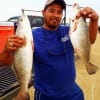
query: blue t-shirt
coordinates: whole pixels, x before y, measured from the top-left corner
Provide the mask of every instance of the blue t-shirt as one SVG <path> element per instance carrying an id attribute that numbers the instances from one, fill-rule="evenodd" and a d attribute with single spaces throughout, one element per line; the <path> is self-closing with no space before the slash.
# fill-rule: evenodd
<path id="1" fill-rule="evenodd" d="M 73 85 L 75 82 L 75 78 L 76 74 L 75 71 L 74 56 L 74 52 L 69 36 L 69 26 L 59 26 L 57 30 L 52 30 L 54 31 L 47 30 L 42 27 L 37 28 L 32 31 L 33 32 L 34 42 L 34 71 L 35 75 L 34 82 L 34 87 L 40 91 L 48 96 L 56 96 L 54 97 L 64 96 L 70 92 L 73 87 Z"/>

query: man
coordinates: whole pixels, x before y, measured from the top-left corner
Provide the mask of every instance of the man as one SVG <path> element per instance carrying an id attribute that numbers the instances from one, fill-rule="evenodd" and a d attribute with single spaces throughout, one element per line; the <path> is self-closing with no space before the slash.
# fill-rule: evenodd
<path id="1" fill-rule="evenodd" d="M 35 77 L 34 81 L 35 95 L 34 100 L 84 100 L 83 92 L 82 91 L 79 86 L 75 83 L 76 71 L 75 73 L 74 55 L 74 51 L 72 45 L 70 41 L 69 34 L 69 26 L 60 26 L 60 23 L 63 15 L 63 11 L 66 7 L 65 1 L 63 0 L 48 0 L 46 3 L 42 13 L 43 13 L 44 19 L 44 25 L 41 27 L 37 28 L 33 30 L 34 44 L 34 67 Z M 1 53 L 2 58 L 0 57 L 1 62 L 3 63 L 10 64 L 12 61 L 12 52 L 13 52 L 23 45 L 25 40 L 17 36 L 10 36 L 5 47 L 4 52 Z M 89 29 L 90 33 L 90 37 L 91 43 L 94 43 L 96 39 L 97 30 L 98 22 L 98 15 L 92 8 L 86 7 L 87 8 L 83 8 L 77 15 L 77 19 L 78 18 L 82 16 L 85 18 L 89 18 L 90 20 Z M 19 95 L 17 97 L 18 100 L 26 100 L 24 99 L 27 94 L 28 93 L 19 93 Z M 9 61 L 6 62 L 7 57 L 9 57 Z M 13 43 L 13 46 L 9 44 Z"/>

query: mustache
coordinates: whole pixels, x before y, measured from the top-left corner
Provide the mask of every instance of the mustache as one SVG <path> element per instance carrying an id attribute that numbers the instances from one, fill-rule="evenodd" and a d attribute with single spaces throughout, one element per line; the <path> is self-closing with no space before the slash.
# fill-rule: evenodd
<path id="1" fill-rule="evenodd" d="M 60 18 L 56 17 L 53 17 L 49 19 L 53 20 L 60 21 Z"/>

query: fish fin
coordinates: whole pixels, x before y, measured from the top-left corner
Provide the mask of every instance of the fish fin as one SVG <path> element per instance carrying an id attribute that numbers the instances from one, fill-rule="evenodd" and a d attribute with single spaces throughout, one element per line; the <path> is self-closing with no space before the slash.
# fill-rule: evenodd
<path id="1" fill-rule="evenodd" d="M 77 24 L 76 21 L 72 29 L 72 32 L 76 31 L 77 27 Z"/>
<path id="2" fill-rule="evenodd" d="M 80 59 L 80 58 L 77 53 L 74 53 L 75 62 L 76 61 Z"/>
<path id="3" fill-rule="evenodd" d="M 33 41 L 31 41 L 32 47 L 33 52 L 34 50 L 34 45 Z"/>
<path id="4" fill-rule="evenodd" d="M 25 41 L 22 47 L 26 46 L 27 40 L 25 36 L 23 36 L 23 38 Z"/>
<path id="5" fill-rule="evenodd" d="M 74 24 L 71 30 L 72 30 L 72 32 L 76 31 L 77 30 L 78 20 L 80 19 L 75 19 L 77 18 L 73 19 L 72 21 Z"/>
<path id="6" fill-rule="evenodd" d="M 91 63 L 88 63 L 86 66 L 87 71 L 89 75 L 95 74 L 99 69 L 99 67 Z"/>
<path id="7" fill-rule="evenodd" d="M 11 68 L 14 73 L 16 76 L 17 78 L 17 73 L 16 73 L 14 61 L 12 61 Z"/>
<path id="8" fill-rule="evenodd" d="M 71 30 L 70 28 L 68 35 L 69 33 L 69 37 L 71 34 Z"/>
<path id="9" fill-rule="evenodd" d="M 76 53 L 80 50 L 78 48 L 74 48 L 74 52 Z"/>

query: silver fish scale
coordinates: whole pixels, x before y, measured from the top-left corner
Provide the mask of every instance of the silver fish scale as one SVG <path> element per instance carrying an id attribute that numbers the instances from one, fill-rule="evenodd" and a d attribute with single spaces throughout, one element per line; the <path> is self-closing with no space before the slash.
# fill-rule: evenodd
<path id="1" fill-rule="evenodd" d="M 76 53 L 77 53 L 78 56 L 82 61 L 85 65 L 87 70 L 87 71 L 90 75 L 95 73 L 97 71 L 98 67 L 95 65 L 91 63 L 90 62 L 90 57 L 91 45 L 89 35 L 88 25 L 87 24 L 83 17 L 81 17 L 78 19 L 76 19 L 76 15 L 80 9 L 80 8 L 79 4 L 75 4 L 73 7 L 71 18 L 71 23 L 70 27 L 71 25 L 70 36 L 71 41 Z"/>
<path id="2" fill-rule="evenodd" d="M 16 35 L 23 37 L 25 37 L 26 41 L 26 44 L 25 45 L 14 52 L 14 65 L 13 63 L 14 69 L 15 71 L 20 84 L 21 90 L 22 91 L 27 92 L 28 90 L 28 85 L 30 81 L 31 77 L 32 68 L 33 56 L 33 50 L 32 45 L 33 39 L 31 27 L 28 19 L 26 15 L 23 14 L 19 19 L 18 21 L 18 25 L 16 31 Z"/>

